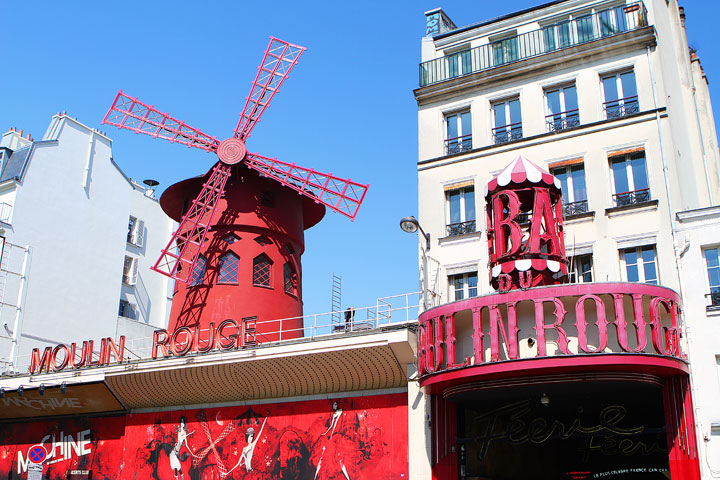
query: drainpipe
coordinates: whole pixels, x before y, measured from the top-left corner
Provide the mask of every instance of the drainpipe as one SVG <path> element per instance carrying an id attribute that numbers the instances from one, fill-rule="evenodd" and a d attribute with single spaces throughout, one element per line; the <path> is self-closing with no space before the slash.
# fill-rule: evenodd
<path id="1" fill-rule="evenodd" d="M 21 273 L 18 300 L 16 313 L 12 335 L 12 344 L 9 357 L 11 369 L 16 370 L 18 353 L 17 348 L 23 319 L 26 291 L 27 293 L 27 273 L 29 268 L 31 257 L 31 249 L 29 245 L 25 247 L 21 247 L 25 250 Z"/>

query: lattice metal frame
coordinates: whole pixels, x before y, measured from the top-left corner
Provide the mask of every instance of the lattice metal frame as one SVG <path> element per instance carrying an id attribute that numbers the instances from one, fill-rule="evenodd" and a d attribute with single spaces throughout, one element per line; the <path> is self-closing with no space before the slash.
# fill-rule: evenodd
<path id="1" fill-rule="evenodd" d="M 210 221 L 224 192 L 231 165 L 242 162 L 262 175 L 273 179 L 326 206 L 332 210 L 354 219 L 368 189 L 366 185 L 246 151 L 245 142 L 303 52 L 305 48 L 271 37 L 232 138 L 221 141 L 143 102 L 120 91 L 102 122 L 124 129 L 215 153 L 220 159 L 187 214 L 183 217 L 177 230 L 152 269 L 179 281 L 187 283 L 206 239 Z"/>
<path id="2" fill-rule="evenodd" d="M 228 252 L 219 259 L 219 270 L 217 283 L 230 284 L 238 284 L 239 268 L 239 256 L 232 252 Z"/>
<path id="3" fill-rule="evenodd" d="M 256 286 L 271 287 L 271 276 L 272 262 L 265 254 L 261 254 L 253 259 L 253 285 Z"/>

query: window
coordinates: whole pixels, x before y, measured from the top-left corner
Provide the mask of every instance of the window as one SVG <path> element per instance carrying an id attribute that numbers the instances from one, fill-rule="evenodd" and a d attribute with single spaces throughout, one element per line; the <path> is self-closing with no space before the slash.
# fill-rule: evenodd
<path id="1" fill-rule="evenodd" d="M 238 280 L 239 257 L 231 251 L 220 258 L 219 265 L 219 270 L 218 283 L 232 284 L 236 284 Z"/>
<path id="2" fill-rule="evenodd" d="M 472 72 L 472 61 L 470 48 L 456 53 L 446 55 L 448 71 L 448 78 L 452 78 L 470 73 Z"/>
<path id="3" fill-rule="evenodd" d="M 709 248 L 704 250 L 704 254 L 706 263 L 710 292 L 708 296 L 710 297 L 710 305 L 713 307 L 720 307 L 720 260 L 719 256 L 720 250 L 719 248 Z"/>
<path id="4" fill-rule="evenodd" d="M 449 222 L 447 226 L 447 236 L 452 236 L 475 232 L 476 228 L 475 199 L 474 190 L 474 186 L 466 186 L 462 188 L 453 188 L 446 191 L 447 215 Z M 472 180 L 468 183 L 472 184 Z"/>
<path id="5" fill-rule="evenodd" d="M 123 284 L 131 286 L 137 284 L 138 266 L 138 258 L 125 255 L 122 280 Z"/>
<path id="6" fill-rule="evenodd" d="M 621 206 L 632 205 L 650 201 L 650 194 L 645 165 L 645 157 L 644 152 L 636 152 L 629 154 L 610 158 L 611 169 L 614 187 L 614 198 L 616 206 Z"/>
<path id="7" fill-rule="evenodd" d="M 522 138 L 522 128 L 520 102 L 519 98 L 515 98 L 509 100 L 493 103 L 492 107 L 494 118 L 494 127 L 492 131 L 495 145 L 505 143 L 511 140 Z"/>
<path id="8" fill-rule="evenodd" d="M 617 118 L 636 113 L 639 111 L 637 91 L 634 73 L 632 70 L 602 77 L 603 92 L 605 101 L 603 105 L 607 119 Z"/>
<path id="9" fill-rule="evenodd" d="M 477 288 L 478 277 L 477 272 L 472 272 L 449 276 L 448 278 L 450 289 L 450 298 L 454 301 L 462 300 L 466 298 L 476 297 L 478 293 Z"/>
<path id="10" fill-rule="evenodd" d="M 549 131 L 558 131 L 580 126 L 576 87 L 574 85 L 545 90 L 547 112 L 546 121 Z"/>
<path id="11" fill-rule="evenodd" d="M 136 217 L 130 216 L 129 219 L 128 231 L 127 238 L 127 242 L 137 246 L 142 246 L 144 237 L 144 223 L 142 220 L 138 220 Z"/>
<path id="12" fill-rule="evenodd" d="M 622 261 L 625 266 L 626 276 L 626 280 L 630 282 L 638 282 L 652 284 L 658 284 L 658 279 L 656 265 L 656 255 L 654 246 L 639 247 L 624 249 L 621 253 Z"/>
<path id="13" fill-rule="evenodd" d="M 621 6 L 601 11 L 598 14 L 601 36 L 605 37 L 617 34 L 628 30 L 628 25 L 626 15 L 628 13 L 639 10 L 639 5 L 628 7 Z"/>
<path id="14" fill-rule="evenodd" d="M 290 263 L 285 263 L 283 268 L 284 280 L 284 289 L 285 293 L 290 295 L 297 296 L 297 276 L 293 267 Z"/>
<path id="15" fill-rule="evenodd" d="M 132 319 L 136 319 L 135 306 L 129 302 L 125 300 L 120 300 L 119 305 L 119 311 L 118 316 Z"/>
<path id="16" fill-rule="evenodd" d="M 494 65 L 500 65 L 518 60 L 519 56 L 518 43 L 518 36 L 512 36 L 512 37 L 493 42 L 491 45 Z"/>
<path id="17" fill-rule="evenodd" d="M 256 286 L 271 287 L 271 268 L 272 262 L 265 254 L 261 254 L 253 260 L 253 285 Z"/>
<path id="18" fill-rule="evenodd" d="M 470 110 L 452 114 L 446 115 L 445 119 L 446 127 L 445 154 L 450 154 L 463 152 L 472 149 L 472 138 L 471 115 Z"/>
<path id="19" fill-rule="evenodd" d="M 239 240 L 240 238 L 234 234 L 231 233 L 223 237 L 223 241 L 227 243 L 228 244 L 233 244 Z"/>
<path id="20" fill-rule="evenodd" d="M 571 25 L 570 21 L 568 21 L 548 26 L 543 28 L 543 36 L 545 44 L 545 51 L 548 52 L 570 46 L 572 44 L 571 35 Z"/>
<path id="21" fill-rule="evenodd" d="M 205 281 L 206 268 L 207 264 L 207 260 L 205 256 L 199 255 L 195 263 L 193 270 L 191 274 L 189 285 L 192 286 L 202 285 Z"/>
<path id="22" fill-rule="evenodd" d="M 593 281 L 592 268 L 592 254 L 587 254 L 585 255 L 578 255 L 568 258 L 569 262 L 569 268 L 568 270 L 570 283 L 585 283 Z"/>
<path id="23" fill-rule="evenodd" d="M 563 167 L 551 169 L 551 173 L 560 180 L 562 191 L 563 213 L 564 217 L 568 217 L 585 213 L 588 211 L 587 195 L 584 169 L 584 165 L 582 163 Z"/>
<path id="24" fill-rule="evenodd" d="M 254 238 L 254 239 L 259 245 L 264 246 L 268 245 L 272 243 L 269 238 L 264 235 L 260 235 Z"/>

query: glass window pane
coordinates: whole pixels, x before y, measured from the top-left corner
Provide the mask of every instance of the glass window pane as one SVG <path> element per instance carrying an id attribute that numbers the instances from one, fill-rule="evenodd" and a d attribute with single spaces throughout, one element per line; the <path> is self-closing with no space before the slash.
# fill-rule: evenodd
<path id="1" fill-rule="evenodd" d="M 560 90 L 555 90 L 546 92 L 547 102 L 548 106 L 549 114 L 557 114 L 562 111 L 560 99 Z"/>
<path id="2" fill-rule="evenodd" d="M 468 112 L 463 112 L 461 115 L 461 128 L 462 134 L 463 136 L 467 135 L 471 135 L 472 131 L 471 128 L 471 114 L 468 110 Z"/>
<path id="3" fill-rule="evenodd" d="M 633 174 L 634 186 L 634 190 L 640 190 L 648 188 L 647 176 L 645 169 L 645 160 L 644 156 L 639 156 L 631 159 L 631 165 Z"/>
<path id="4" fill-rule="evenodd" d="M 220 270 L 218 278 L 218 283 L 237 283 L 237 279 L 239 259 L 234 253 L 229 253 L 220 258 Z"/>
<path id="5" fill-rule="evenodd" d="M 705 255 L 708 268 L 709 267 L 720 267 L 719 251 L 717 248 L 713 248 L 705 250 Z"/>
<path id="6" fill-rule="evenodd" d="M 622 87 L 622 94 L 624 98 L 630 97 L 637 96 L 636 86 L 634 72 L 630 71 L 620 75 Z"/>
<path id="7" fill-rule="evenodd" d="M 606 102 L 610 102 L 618 99 L 616 76 L 612 76 L 603 78 L 602 80 L 603 88 L 604 93 Z"/>
<path id="8" fill-rule="evenodd" d="M 521 118 L 520 99 L 515 99 L 509 102 L 510 108 L 510 123 L 521 123 Z"/>
<path id="9" fill-rule="evenodd" d="M 576 23 L 578 35 L 578 42 L 585 42 L 589 41 L 593 39 L 593 29 L 592 18 L 590 15 L 582 17 L 576 19 Z"/>
<path id="10" fill-rule="evenodd" d="M 709 268 L 708 271 L 709 284 L 711 288 L 720 288 L 720 268 L 715 267 L 713 268 Z"/>
<path id="11" fill-rule="evenodd" d="M 584 166 L 582 165 L 577 165 L 572 167 L 571 168 L 571 172 L 573 184 L 573 202 L 582 201 L 587 199 L 586 184 L 585 185 Z"/>
<path id="12" fill-rule="evenodd" d="M 506 104 L 504 103 L 494 104 L 493 106 L 495 121 L 495 127 L 501 127 L 507 125 L 505 112 L 505 108 Z"/>
<path id="13" fill-rule="evenodd" d="M 518 56 L 518 37 L 514 37 L 503 41 L 504 47 L 506 51 L 506 55 L 507 61 L 512 61 L 517 60 Z"/>
<path id="14" fill-rule="evenodd" d="M 556 45 L 555 36 L 556 27 L 552 26 L 551 27 L 547 27 L 543 29 L 545 45 L 545 51 L 551 51 L 556 49 Z"/>
<path id="15" fill-rule="evenodd" d="M 454 283 L 453 281 L 455 293 L 455 300 L 461 300 L 463 299 L 464 287 L 463 277 L 462 275 L 458 275 L 454 277 Z"/>
<path id="16" fill-rule="evenodd" d="M 460 190 L 448 192 L 448 198 L 450 210 L 450 223 L 458 223 L 461 221 L 460 198 Z"/>
<path id="17" fill-rule="evenodd" d="M 468 297 L 476 297 L 477 295 L 477 284 L 478 278 L 477 273 L 472 273 L 468 274 Z"/>
<path id="18" fill-rule="evenodd" d="M 560 43 L 560 47 L 568 47 L 571 43 L 571 38 L 570 21 L 558 25 L 558 32 Z"/>
<path id="19" fill-rule="evenodd" d="M 583 282 L 592 282 L 592 255 L 587 255 L 580 258 L 580 268 L 579 272 Z"/>
<path id="20" fill-rule="evenodd" d="M 470 49 L 459 53 L 461 61 L 462 74 L 467 74 L 472 71 L 471 66 L 471 54 Z"/>
<path id="21" fill-rule="evenodd" d="M 459 75 L 459 68 L 458 55 L 454 54 L 447 57 L 448 65 L 448 73 L 450 77 L 455 77 Z"/>
<path id="22" fill-rule="evenodd" d="M 615 188 L 615 193 L 624 193 L 630 191 L 626 169 L 626 163 L 624 158 L 613 160 L 611 163 L 613 173 Z"/>
<path id="23" fill-rule="evenodd" d="M 464 191 L 465 211 L 465 217 L 464 221 L 470 221 L 475 220 L 475 200 L 474 189 L 467 189 Z"/>
<path id="24" fill-rule="evenodd" d="M 636 264 L 632 265 L 626 265 L 627 276 L 627 280 L 630 282 L 638 282 L 639 278 L 638 269 Z"/>
<path id="25" fill-rule="evenodd" d="M 568 177 L 567 169 L 563 168 L 561 169 L 553 170 L 552 172 L 554 176 L 559 179 L 561 183 L 562 195 L 562 200 L 565 204 L 570 202 L 569 198 L 569 194 Z"/>
<path id="26" fill-rule="evenodd" d="M 565 87 L 563 90 L 564 99 L 565 103 L 565 111 L 577 110 L 578 108 L 576 86 L 571 86 L 569 87 Z"/>
<path id="27" fill-rule="evenodd" d="M 458 116 L 456 115 L 451 115 L 446 118 L 447 126 L 447 136 L 446 138 L 450 139 L 458 137 L 458 130 L 457 126 Z"/>
<path id="28" fill-rule="evenodd" d="M 655 252 L 654 247 L 643 247 L 641 255 L 643 260 L 645 281 L 646 283 L 650 283 L 657 284 L 657 277 L 655 261 Z"/>

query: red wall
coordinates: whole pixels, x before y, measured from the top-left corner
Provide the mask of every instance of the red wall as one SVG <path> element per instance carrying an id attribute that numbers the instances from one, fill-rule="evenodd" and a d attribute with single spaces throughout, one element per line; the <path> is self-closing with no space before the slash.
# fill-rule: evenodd
<path id="1" fill-rule="evenodd" d="M 27 472 L 18 473 L 18 455 L 25 461 L 32 446 L 41 443 L 49 451 L 52 445 L 52 434 L 59 441 L 61 431 L 77 440 L 78 432 L 90 430 L 89 441 L 76 450 L 69 447 L 69 457 L 48 465 L 53 459 L 45 460 L 43 479 L 65 479 L 69 470 L 77 471 L 68 478 L 88 478 L 83 471 L 92 470 L 92 479 L 175 479 L 171 466 L 176 458 L 186 479 L 221 479 L 221 473 L 230 472 L 223 478 L 344 479 L 343 468 L 351 479 L 392 479 L 408 477 L 407 394 L 388 395 L 243 406 L 131 414 L 118 417 L 79 418 L 51 421 L 0 425 L 0 479 L 27 479 Z M 248 444 L 245 437 L 249 427 L 253 429 L 257 438 L 248 472 L 241 457 Z M 172 452 L 177 443 L 180 416 L 186 418 L 187 441 L 175 456 Z M 333 401 L 337 401 L 340 411 L 334 424 Z M 56 447 L 57 457 L 66 450 Z"/>

